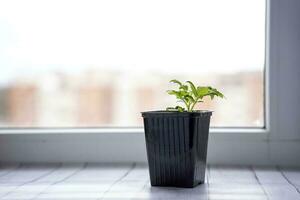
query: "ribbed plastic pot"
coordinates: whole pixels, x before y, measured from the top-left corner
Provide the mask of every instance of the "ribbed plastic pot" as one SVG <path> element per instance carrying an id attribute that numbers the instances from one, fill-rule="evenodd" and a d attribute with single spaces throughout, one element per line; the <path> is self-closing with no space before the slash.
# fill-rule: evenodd
<path id="1" fill-rule="evenodd" d="M 209 128 L 210 120 L 212 113 L 211 111 L 181 112 L 157 111 L 141 112 L 144 122 L 145 138 L 151 185 L 156 186 L 181 187 L 189 188 L 194 187 L 199 184 L 204 183 L 205 179 L 205 174 Z"/>

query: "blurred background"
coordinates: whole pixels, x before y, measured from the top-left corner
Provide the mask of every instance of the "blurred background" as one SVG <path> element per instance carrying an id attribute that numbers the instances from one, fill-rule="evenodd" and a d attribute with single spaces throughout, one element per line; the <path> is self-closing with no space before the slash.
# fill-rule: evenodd
<path id="1" fill-rule="evenodd" d="M 164 109 L 177 103 L 173 96 L 167 95 L 166 90 L 175 87 L 168 81 L 175 78 L 182 81 L 190 80 L 200 85 L 210 85 L 217 88 L 226 95 L 226 99 L 217 99 L 200 104 L 196 108 L 213 110 L 212 126 L 221 127 L 261 127 L 265 126 L 264 115 L 264 68 L 265 46 L 265 0 L 231 0 L 173 1 L 112 0 L 108 1 L 17 1 L 0 1 L 0 127 L 133 127 L 142 126 L 141 111 Z"/>

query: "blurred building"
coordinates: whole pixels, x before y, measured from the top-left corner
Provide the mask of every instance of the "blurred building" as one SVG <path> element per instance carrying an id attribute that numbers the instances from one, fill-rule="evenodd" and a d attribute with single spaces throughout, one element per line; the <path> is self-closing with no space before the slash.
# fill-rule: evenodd
<path id="1" fill-rule="evenodd" d="M 244 127 L 263 126 L 263 115 L 264 111 L 263 106 L 264 93 L 263 90 L 264 86 L 263 81 L 263 74 L 260 72 L 249 72 L 245 73 L 240 73 L 224 75 L 221 74 L 215 77 L 215 82 L 213 86 L 220 89 L 225 95 L 226 99 L 221 99 L 217 98 L 211 101 L 211 105 L 206 107 L 215 111 L 212 118 L 212 122 L 211 122 L 213 126 L 239 126 Z"/>
<path id="2" fill-rule="evenodd" d="M 77 99 L 77 110 L 78 108 L 77 117 L 77 124 L 81 126 L 94 126 L 109 125 L 113 124 L 113 117 L 114 113 L 113 100 L 115 91 L 114 86 L 109 79 L 111 75 L 105 74 L 90 73 L 84 75 L 86 76 L 81 78 L 86 81 L 81 81 L 77 89 L 76 87 Z"/>
<path id="3" fill-rule="evenodd" d="M 180 80 L 190 80 L 194 82 L 198 85 L 210 85 L 219 89 L 225 94 L 226 99 L 215 99 L 211 101 L 208 96 L 205 102 L 197 105 L 195 109 L 210 110 L 214 111 L 211 123 L 214 126 L 263 126 L 264 114 L 264 96 L 263 73 L 259 71 L 229 74 L 214 74 L 196 75 L 187 77 L 171 77 L 161 74 L 139 73 L 120 73 L 97 70 L 89 70 L 76 74 L 54 73 L 47 73 L 41 76 L 23 79 L 21 78 L 15 81 L 7 87 L 0 89 L 0 119 L 2 126 L 23 126 L 46 127 L 82 127 L 86 126 L 90 127 L 109 126 L 142 126 L 142 120 L 140 112 L 150 110 L 162 110 L 169 106 L 174 106 L 178 104 L 176 98 L 167 94 L 166 91 L 171 88 L 176 88 L 176 86 L 167 82 L 171 79 L 176 78 Z"/>
<path id="4" fill-rule="evenodd" d="M 35 84 L 23 82 L 16 82 L 10 86 L 6 93 L 6 100 L 5 104 L 6 108 L 6 116 L 8 123 L 9 126 L 30 126 L 34 125 L 34 122 L 37 118 L 36 108 L 37 100 L 37 89 Z"/>

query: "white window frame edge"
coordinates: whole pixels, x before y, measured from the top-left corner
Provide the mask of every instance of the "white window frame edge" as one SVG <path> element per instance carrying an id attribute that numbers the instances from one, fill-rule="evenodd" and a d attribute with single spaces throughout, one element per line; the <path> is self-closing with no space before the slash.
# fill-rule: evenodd
<path id="1" fill-rule="evenodd" d="M 24 162 L 146 162 L 146 155 L 143 130 L 142 128 L 105 128 L 47 129 L 35 129 L 0 129 L 0 161 L 17 162 L 17 161 Z M 279 4 L 278 0 L 267 0 L 266 22 L 266 49 L 265 72 L 265 128 L 258 129 L 230 128 L 211 128 L 210 133 L 208 155 L 208 162 L 214 164 L 251 164 L 272 165 L 276 164 L 295 165 L 300 165 L 300 161 L 292 156 L 285 156 L 296 148 L 300 153 L 299 142 L 277 140 L 275 135 L 278 135 L 278 119 L 277 98 L 270 98 L 270 96 L 275 97 L 276 93 L 278 72 L 278 44 L 277 40 L 279 36 L 278 32 L 272 32 L 272 37 L 270 34 L 272 26 L 276 23 L 278 16 L 272 16 L 272 22 L 270 19 L 270 9 L 279 9 Z M 284 153 L 281 149 L 285 149 Z"/>

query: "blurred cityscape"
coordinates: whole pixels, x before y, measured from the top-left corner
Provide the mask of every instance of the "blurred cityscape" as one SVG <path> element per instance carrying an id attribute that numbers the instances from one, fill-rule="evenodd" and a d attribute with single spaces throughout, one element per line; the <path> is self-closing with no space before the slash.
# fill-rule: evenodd
<path id="1" fill-rule="evenodd" d="M 91 69 L 78 73 L 67 73 L 57 72 L 47 73 L 36 76 L 20 76 L 10 81 L 9 83 L 0 85 L 0 127 L 109 127 L 114 126 L 125 127 L 142 126 L 141 111 L 164 109 L 169 106 L 175 106 L 177 103 L 173 96 L 169 96 L 165 91 L 175 86 L 167 82 L 170 80 L 176 78 L 183 81 L 190 80 L 200 85 L 210 85 L 217 88 L 225 94 L 226 99 L 215 99 L 212 101 L 209 99 L 204 103 L 198 105 L 197 109 L 208 109 L 214 111 L 211 122 L 212 126 L 228 127 L 260 127 L 264 126 L 264 88 L 263 71 L 251 71 L 221 74 L 212 73 L 201 75 L 197 74 L 193 75 L 177 76 L 165 75 L 157 73 L 131 73 L 111 72 Z"/>

